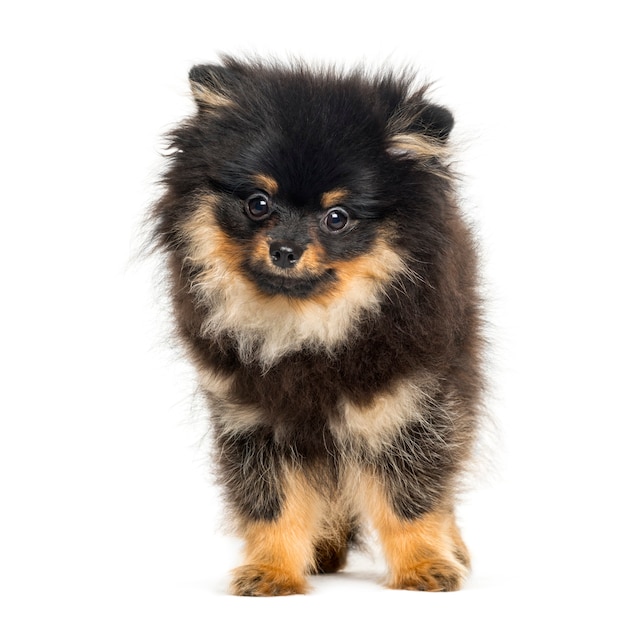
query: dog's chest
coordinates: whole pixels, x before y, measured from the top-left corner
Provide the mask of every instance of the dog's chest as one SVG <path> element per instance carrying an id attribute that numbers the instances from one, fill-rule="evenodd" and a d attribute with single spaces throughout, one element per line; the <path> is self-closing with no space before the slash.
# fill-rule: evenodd
<path id="1" fill-rule="evenodd" d="M 249 432 L 259 428 L 272 428 L 276 439 L 286 443 L 311 444 L 322 443 L 379 450 L 406 426 L 421 418 L 431 402 L 431 396 L 435 388 L 432 381 L 419 377 L 397 379 L 373 390 L 371 384 L 360 389 L 352 383 L 347 383 L 339 368 L 329 364 L 324 368 L 302 367 L 299 372 L 277 368 L 265 373 L 236 372 L 227 378 L 213 373 L 203 373 L 203 385 L 208 393 L 220 425 L 231 432 Z"/>

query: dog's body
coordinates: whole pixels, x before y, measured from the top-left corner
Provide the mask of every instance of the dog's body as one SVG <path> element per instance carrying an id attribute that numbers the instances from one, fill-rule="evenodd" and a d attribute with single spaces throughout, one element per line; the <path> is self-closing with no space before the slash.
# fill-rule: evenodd
<path id="1" fill-rule="evenodd" d="M 198 370 L 212 416 L 220 478 L 237 528 L 246 543 L 246 563 L 234 573 L 232 592 L 247 595 L 274 595 L 305 592 L 307 573 L 337 571 L 365 519 L 377 529 L 390 569 L 390 587 L 425 590 L 457 590 L 468 570 L 469 558 L 452 515 L 458 481 L 471 452 L 480 408 L 480 306 L 476 290 L 475 255 L 471 237 L 458 211 L 445 154 L 453 116 L 425 99 L 423 89 L 411 95 L 406 77 L 263 65 L 226 59 L 224 66 L 197 66 L 189 73 L 198 113 L 172 132 L 174 150 L 165 180 L 167 191 L 155 208 L 156 240 L 168 255 L 178 330 Z"/>

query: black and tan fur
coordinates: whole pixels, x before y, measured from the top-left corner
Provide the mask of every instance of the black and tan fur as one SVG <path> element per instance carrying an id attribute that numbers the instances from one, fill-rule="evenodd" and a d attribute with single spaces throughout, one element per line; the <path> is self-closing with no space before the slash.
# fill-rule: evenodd
<path id="1" fill-rule="evenodd" d="M 198 112 L 172 132 L 172 153 L 163 196 L 153 211 L 156 243 L 167 255 L 179 335 L 195 365 L 210 408 L 220 479 L 236 528 L 245 541 L 245 563 L 233 573 L 232 592 L 242 595 L 279 595 L 306 592 L 306 574 L 339 571 L 365 522 L 376 528 L 388 562 L 390 588 L 443 591 L 459 589 L 469 570 L 469 557 L 454 518 L 455 492 L 472 450 L 480 407 L 480 319 L 473 242 L 457 206 L 448 158 L 448 137 L 454 121 L 448 111 L 427 101 L 425 89 L 411 90 L 409 75 L 275 65 L 226 59 L 222 65 L 195 66 L 189 74 Z"/>

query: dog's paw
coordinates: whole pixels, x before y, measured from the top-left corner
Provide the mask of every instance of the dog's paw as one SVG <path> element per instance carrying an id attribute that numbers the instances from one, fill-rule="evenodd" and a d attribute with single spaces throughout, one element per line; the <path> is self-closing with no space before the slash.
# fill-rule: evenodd
<path id="1" fill-rule="evenodd" d="M 343 569 L 346 566 L 348 549 L 347 544 L 342 546 L 329 543 L 323 543 L 316 546 L 315 557 L 315 564 L 312 572 L 315 574 L 326 574 L 335 573 Z"/>
<path id="2" fill-rule="evenodd" d="M 307 585 L 304 577 L 296 577 L 285 572 L 276 567 L 267 565 L 245 565 L 236 569 L 233 573 L 233 578 L 231 584 L 231 592 L 236 595 L 243 596 L 280 596 L 298 594 L 304 594 L 307 590 Z"/>
<path id="3" fill-rule="evenodd" d="M 447 592 L 459 590 L 468 572 L 466 568 L 460 564 L 447 561 L 443 559 L 436 558 L 419 562 L 401 573 L 394 576 L 389 584 L 390 588 L 397 589 L 434 592 Z"/>

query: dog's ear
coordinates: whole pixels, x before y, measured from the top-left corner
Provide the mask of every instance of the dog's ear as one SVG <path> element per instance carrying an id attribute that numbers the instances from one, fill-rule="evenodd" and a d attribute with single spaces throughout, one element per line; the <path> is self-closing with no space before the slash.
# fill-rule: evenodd
<path id="1" fill-rule="evenodd" d="M 189 72 L 189 78 L 192 94 L 200 110 L 212 110 L 232 104 L 232 98 L 234 86 L 237 82 L 237 73 L 231 68 L 221 65 L 206 64 L 202 65 L 195 65 Z"/>
<path id="2" fill-rule="evenodd" d="M 427 102 L 423 107 L 417 109 L 417 113 L 410 126 L 412 132 L 422 133 L 432 138 L 445 142 L 448 138 L 454 126 L 454 118 L 451 112 L 447 108 Z"/>
<path id="3" fill-rule="evenodd" d="M 421 158 L 442 157 L 447 153 L 447 141 L 454 125 L 454 118 L 452 114 L 447 108 L 431 103 L 423 97 L 423 90 L 405 100 L 397 107 L 389 121 L 388 126 L 390 138 L 390 152 Z"/>

